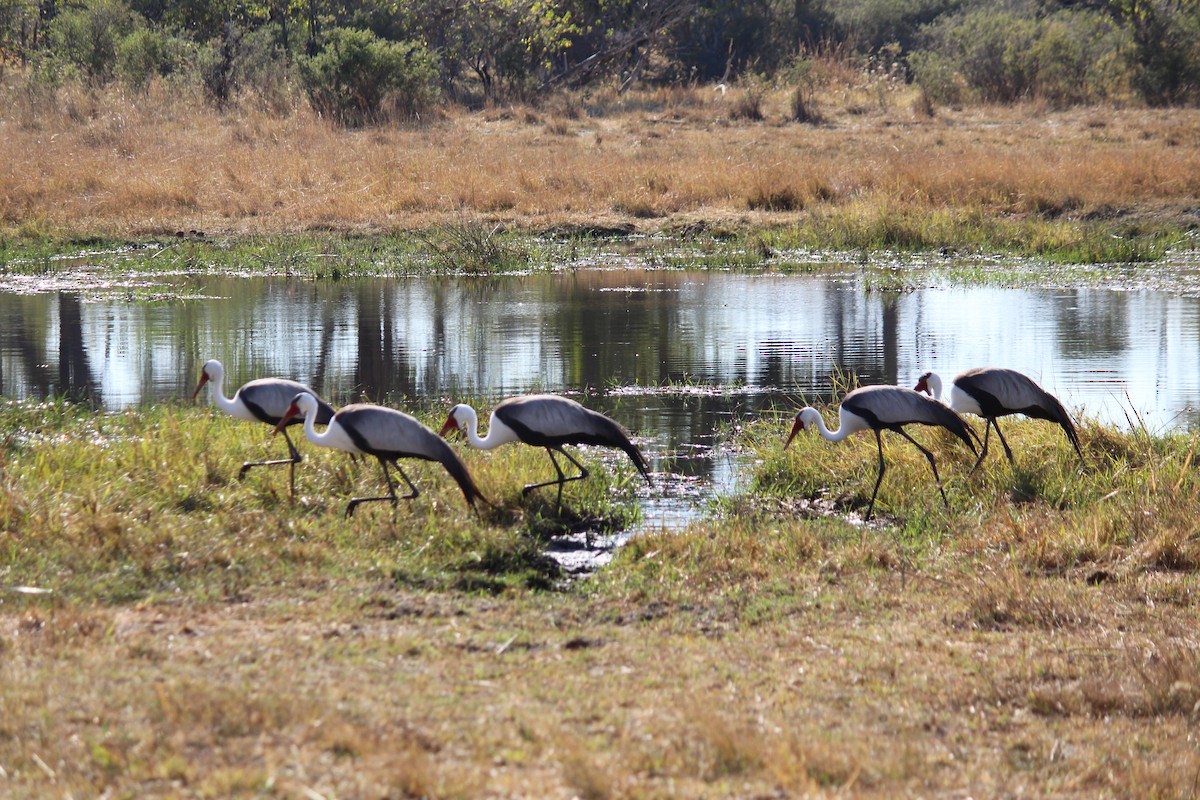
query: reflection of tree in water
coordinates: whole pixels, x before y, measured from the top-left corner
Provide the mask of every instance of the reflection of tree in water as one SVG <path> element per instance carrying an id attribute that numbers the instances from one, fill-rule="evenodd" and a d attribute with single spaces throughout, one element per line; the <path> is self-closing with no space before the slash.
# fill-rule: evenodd
<path id="1" fill-rule="evenodd" d="M 335 313 L 337 308 L 342 305 L 331 296 L 317 297 L 320 307 L 320 325 L 316 360 L 310 385 L 317 391 L 325 394 L 325 399 L 340 405 L 342 398 L 334 397 L 326 384 L 330 363 L 334 354 L 333 350 L 338 321 Z"/>
<path id="2" fill-rule="evenodd" d="M 670 365 L 681 362 L 676 351 L 685 345 L 679 334 L 679 305 L 677 295 L 670 291 L 635 289 L 619 291 L 628 277 L 603 273 L 583 273 L 570 277 L 551 289 L 557 293 L 557 305 L 550 320 L 561 345 L 564 374 L 561 379 L 568 385 L 604 388 L 615 383 L 634 383 L 649 385 L 683 379 L 684 375 L 671 372 Z M 675 276 L 668 276 L 665 281 L 673 281 Z"/>
<path id="3" fill-rule="evenodd" d="M 99 402 L 98 389 L 87 358 L 79 296 L 59 292 L 54 298 L 57 302 L 58 341 L 57 364 L 53 367 L 45 344 L 51 337 L 53 318 L 51 300 L 46 297 L 29 298 L 26 303 L 18 301 L 21 308 L 0 330 L 0 348 L 12 355 L 17 366 L 16 374 L 7 377 L 0 371 L 0 394 L 9 395 L 28 393 L 40 399 L 55 395 L 75 401 Z M 37 307 L 31 313 L 29 305 Z"/>
<path id="4" fill-rule="evenodd" d="M 832 370 L 871 384 L 897 384 L 899 380 L 899 364 L 900 308 L 899 297 L 894 293 L 867 293 L 856 291 L 832 291 L 826 298 L 826 329 L 832 339 Z M 878 303 L 878 329 L 865 324 L 876 319 L 873 306 Z M 812 387 L 823 392 L 828 386 Z"/>
<path id="5" fill-rule="evenodd" d="M 44 331 L 34 331 L 30 329 L 30 318 L 34 317 L 48 322 L 50 310 L 47 306 L 37 315 L 21 313 L 16 318 L 0 327 L 4 350 L 12 352 L 19 367 L 19 373 L 10 377 L 11 386 L 0 382 L 0 392 L 7 396 L 18 394 L 22 389 L 39 398 L 48 397 L 55 382 L 54 377 L 39 344 L 45 341 Z M 32 298 L 39 306 L 41 298 Z"/>
<path id="6" fill-rule="evenodd" d="M 396 333 L 395 317 L 396 287 L 391 281 L 371 280 L 360 283 L 357 293 L 356 355 L 354 381 L 355 391 L 369 401 L 380 402 L 390 397 L 411 397 L 415 392 L 415 379 L 416 367 L 409 356 L 407 349 Z"/>
<path id="7" fill-rule="evenodd" d="M 1052 298 L 1052 306 L 1060 354 L 1070 358 L 1094 358 L 1098 356 L 1118 356 L 1129 348 L 1129 293 L 1103 290 L 1076 289 L 1059 293 Z"/>
<path id="8" fill-rule="evenodd" d="M 58 392 L 66 398 L 78 401 L 100 401 L 88 362 L 86 349 L 83 338 L 83 330 L 80 303 L 78 295 L 59 293 L 59 370 Z"/>

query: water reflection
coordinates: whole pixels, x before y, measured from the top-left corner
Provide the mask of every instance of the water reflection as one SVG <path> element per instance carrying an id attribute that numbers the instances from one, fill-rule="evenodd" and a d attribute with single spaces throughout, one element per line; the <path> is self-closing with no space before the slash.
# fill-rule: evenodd
<path id="1" fill-rule="evenodd" d="M 0 394 L 12 398 L 40 398 L 55 394 L 88 399 L 106 409 L 187 396 L 208 357 L 224 361 L 230 386 L 267 374 L 293 377 L 319 387 L 338 404 L 358 399 L 443 406 L 452 398 L 489 399 L 533 390 L 589 392 L 588 404 L 608 410 L 639 434 L 661 471 L 710 478 L 721 469 L 708 452 L 716 427 L 771 407 L 829 398 L 834 373 L 855 373 L 863 383 L 913 383 L 920 372 L 931 368 L 947 376 L 972 365 L 1001 365 L 1023 370 L 1061 397 L 1066 405 L 1120 425 L 1135 411 L 1155 430 L 1195 426 L 1200 398 L 1200 299 L 1163 292 L 1096 289 L 927 289 L 904 293 L 867 291 L 851 268 L 839 275 L 799 276 L 596 269 L 515 277 L 371 279 L 335 282 L 194 276 L 179 279 L 174 290 L 197 298 L 147 302 L 124 290 L 88 297 L 65 291 L 20 295 L 0 285 Z M 692 387 L 688 392 L 630 391 L 628 386 L 661 387 L 667 384 Z"/>

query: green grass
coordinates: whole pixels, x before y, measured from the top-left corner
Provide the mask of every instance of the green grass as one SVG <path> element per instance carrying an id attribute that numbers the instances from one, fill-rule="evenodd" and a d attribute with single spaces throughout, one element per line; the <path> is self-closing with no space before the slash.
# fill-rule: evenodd
<path id="1" fill-rule="evenodd" d="M 636 520 L 632 469 L 620 464 L 593 470 L 591 479 L 567 485 L 561 515 L 543 490 L 523 501 L 519 488 L 552 472 L 543 450 L 518 446 L 487 454 L 459 447 L 485 495 L 496 505 L 471 513 L 456 486 L 438 466 L 419 461 L 402 464 L 422 493 L 393 510 L 387 502 L 363 505 L 349 521 L 342 516 L 349 496 L 379 493 L 382 482 L 377 463 L 298 443 L 306 460 L 297 469 L 297 499 L 289 499 L 286 468 L 256 468 L 240 483 L 236 478 L 242 461 L 279 457 L 284 449 L 265 426 L 235 421 L 206 408 L 165 405 L 107 415 L 61 401 L 41 404 L 9 403 L 0 410 L 4 435 L 0 458 L 4 478 L 0 488 L 0 586 L 34 585 L 74 598 L 119 603 L 151 600 L 181 593 L 211 599 L 236 596 L 267 586 L 372 576 L 405 585 L 501 592 L 510 586 L 549 587 L 558 579 L 556 567 L 540 553 L 546 538 L 582 525 L 621 528 Z"/>
<path id="2" fill-rule="evenodd" d="M 884 433 L 885 473 L 875 508 L 890 536 L 922 557 L 948 546 L 963 550 L 1000 546 L 1026 569 L 1059 572 L 1084 568 L 1142 570 L 1200 568 L 1200 544 L 1193 521 L 1200 513 L 1200 477 L 1196 470 L 1196 434 L 1151 435 L 1143 429 L 1123 433 L 1085 419 L 1079 427 L 1084 459 L 1082 465 L 1060 428 L 1052 424 L 1018 418 L 1004 419 L 1004 430 L 1017 462 L 1010 465 L 994 435 L 987 458 L 973 474 L 969 474 L 976 457 L 957 439 L 939 430 L 910 425 L 911 433 L 934 453 L 950 505 L 942 503 L 926 459 L 903 438 Z M 806 514 L 864 513 L 877 472 L 878 455 L 874 437 L 866 433 L 836 445 L 802 432 L 783 450 L 784 423 L 757 421 L 745 427 L 742 441 L 759 463 L 749 496 L 728 500 L 729 513 L 795 515 L 800 501 L 820 501 L 814 508 L 801 503 Z"/>
<path id="3" fill-rule="evenodd" d="M 76 404 L 7 403 L 0 412 L 0 793 L 20 800 L 57 794 L 156 797 L 473 797 L 478 796 L 697 797 L 946 794 L 967 786 L 1006 786 L 1027 794 L 1186 796 L 1200 762 L 1188 739 L 1200 677 L 1193 637 L 1200 551 L 1196 437 L 1116 431 L 1083 421 L 1083 468 L 1060 431 L 1042 422 L 1009 422 L 1004 428 L 1019 460 L 1014 470 L 998 450 L 968 479 L 970 457 L 960 443 L 917 429 L 939 458 L 951 504 L 944 509 L 923 459 L 908 443 L 890 436 L 877 525 L 854 521 L 874 478 L 875 442 L 864 436 L 837 445 L 803 434 L 785 452 L 787 414 L 739 427 L 737 444 L 758 464 L 752 489 L 683 531 L 646 533 L 615 552 L 612 563 L 585 581 L 561 582 L 540 553 L 548 530 L 573 522 L 553 515 L 544 495 L 520 501 L 520 486 L 549 472 L 543 451 L 519 447 L 462 452 L 482 489 L 500 508 L 475 516 L 440 469 L 412 466 L 422 496 L 398 508 L 363 506 L 351 521 L 342 516 L 348 495 L 378 489 L 377 467 L 301 444 L 297 502 L 289 502 L 284 470 L 258 469 L 238 483 L 240 462 L 279 451 L 267 428 L 229 419 L 206 407 L 167 404 L 107 416 Z M 626 463 L 608 460 L 587 480 L 566 489 L 569 508 L 622 525 L 639 478 Z M 829 501 L 813 512 L 798 501 L 811 496 Z M 49 588 L 49 594 L 15 593 L 16 586 Z"/>
<path id="4" fill-rule="evenodd" d="M 674 236 L 641 238 L 619 233 L 601 236 L 587 230 L 513 231 L 474 218 L 426 229 L 365 237 L 336 233 L 224 238 L 193 236 L 163 240 L 120 241 L 41 238 L 0 239 L 0 275 L 55 275 L 85 267 L 111 276 L 202 274 L 284 275 L 320 280 L 355 277 L 424 274 L 502 274 L 517 271 L 550 270 L 617 261 L 640 267 L 805 272 L 853 261 L 923 263 L 930 251 L 943 254 L 936 275 L 960 284 L 1027 285 L 1032 281 L 1103 280 L 1114 264 L 1156 264 L 1173 248 L 1186 246 L 1186 233 L 1175 224 L 1147 225 L 990 217 L 961 212 L 917 213 L 908 211 L 864 210 L 850 206 L 813 212 L 792 226 L 685 230 Z M 874 276 L 879 289 L 912 288 L 912 276 Z M 1006 257 L 1024 261 L 1019 268 L 987 266 Z M 1071 265 L 1065 277 L 1061 266 Z"/>

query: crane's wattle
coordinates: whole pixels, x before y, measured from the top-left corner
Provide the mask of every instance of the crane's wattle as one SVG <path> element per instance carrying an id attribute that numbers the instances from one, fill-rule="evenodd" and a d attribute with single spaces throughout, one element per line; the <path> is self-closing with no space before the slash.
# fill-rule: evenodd
<path id="1" fill-rule="evenodd" d="M 784 445 L 784 450 L 788 447 L 798 432 L 804 428 L 804 423 L 799 414 L 795 418 L 791 431 Z"/>
<path id="2" fill-rule="evenodd" d="M 274 429 L 273 433 L 277 434 L 286 427 L 293 417 L 300 416 L 301 412 L 298 403 L 293 401 L 281 417 L 279 422 Z"/>

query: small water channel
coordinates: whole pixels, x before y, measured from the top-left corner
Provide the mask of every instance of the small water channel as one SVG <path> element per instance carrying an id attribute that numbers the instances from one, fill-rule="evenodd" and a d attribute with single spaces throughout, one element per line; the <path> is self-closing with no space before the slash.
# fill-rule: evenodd
<path id="1" fill-rule="evenodd" d="M 1010 366 L 1032 375 L 1073 409 L 1123 427 L 1136 417 L 1153 431 L 1194 428 L 1200 421 L 1200 292 L 1150 286 L 1019 288 L 936 286 L 900 291 L 878 290 L 854 264 L 805 275 L 597 268 L 501 277 L 421 277 L 327 281 L 204 275 L 89 282 L 86 269 L 55 281 L 0 276 L 0 395 L 13 400 L 63 394 L 86 398 L 108 410 L 188 396 L 206 358 L 224 361 L 229 389 L 257 376 L 289 376 L 311 383 L 339 404 L 359 399 L 445 408 L 452 399 L 490 400 L 531 391 L 569 392 L 618 419 L 635 433 L 662 479 L 644 498 L 644 526 L 677 528 L 697 516 L 706 497 L 735 489 L 744 472 L 723 445 L 718 432 L 755 415 L 778 412 L 806 401 L 830 400 L 832 375 L 854 373 L 862 383 L 912 384 L 928 368 L 947 376 L 978 365 Z"/>

